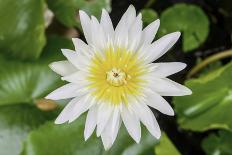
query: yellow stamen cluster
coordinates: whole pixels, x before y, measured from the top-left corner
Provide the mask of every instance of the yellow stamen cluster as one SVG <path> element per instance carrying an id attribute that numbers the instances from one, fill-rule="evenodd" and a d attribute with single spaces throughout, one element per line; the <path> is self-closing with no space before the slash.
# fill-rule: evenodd
<path id="1" fill-rule="evenodd" d="M 139 60 L 136 54 L 132 52 L 122 48 L 107 48 L 103 53 L 96 55 L 92 58 L 92 62 L 89 68 L 90 76 L 87 78 L 90 82 L 89 88 L 94 89 L 93 94 L 98 100 L 102 100 L 104 102 L 108 102 L 112 104 L 117 104 L 121 103 L 128 104 L 128 95 L 133 95 L 133 96 L 141 94 L 142 85 L 145 81 L 140 77 L 146 73 L 146 68 L 141 60 Z"/>

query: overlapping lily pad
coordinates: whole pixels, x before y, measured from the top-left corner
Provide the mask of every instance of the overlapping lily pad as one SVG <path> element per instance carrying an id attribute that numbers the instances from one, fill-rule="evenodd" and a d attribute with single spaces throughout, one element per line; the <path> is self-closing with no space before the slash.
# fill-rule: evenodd
<path id="1" fill-rule="evenodd" d="M 204 131 L 210 129 L 215 129 L 219 128 L 226 129 L 232 129 L 231 108 L 232 110 L 232 86 L 231 82 L 232 76 L 232 63 L 227 64 L 227 65 L 209 73 L 197 79 L 187 80 L 186 84 L 193 92 L 193 94 L 189 96 L 179 97 L 175 97 L 174 100 L 175 109 L 178 117 L 178 122 L 182 128 L 191 130 L 196 131 Z"/>

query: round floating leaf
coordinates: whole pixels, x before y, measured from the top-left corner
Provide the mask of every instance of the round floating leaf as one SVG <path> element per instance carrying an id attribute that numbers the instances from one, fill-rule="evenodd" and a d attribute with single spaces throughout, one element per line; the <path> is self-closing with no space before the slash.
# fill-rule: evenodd
<path id="1" fill-rule="evenodd" d="M 76 3 L 74 2 L 77 0 L 47 0 L 47 2 L 49 9 L 51 9 L 55 15 L 56 18 L 63 24 L 68 27 L 77 26 L 77 12 L 78 12 Z"/>
<path id="2" fill-rule="evenodd" d="M 168 33 L 170 33 L 176 31 L 181 31 L 182 33 L 183 43 L 182 41 L 183 49 L 186 53 L 187 52 L 197 48 L 206 40 L 209 32 L 209 21 L 207 16 L 200 7 L 194 5 L 186 4 L 177 4 L 167 9 L 161 14 L 161 19 L 160 17 L 161 23 L 161 28 L 160 26 L 159 36 L 162 36 Z"/>
<path id="3" fill-rule="evenodd" d="M 76 2 L 78 9 L 80 9 L 86 11 L 89 15 L 93 15 L 99 18 L 101 14 L 101 12 L 103 8 L 107 10 L 107 11 L 111 11 L 111 0 L 93 0 L 89 1 L 83 0 L 76 0 Z"/>
<path id="4" fill-rule="evenodd" d="M 142 17 L 144 24 L 144 25 L 148 25 L 149 24 L 157 19 L 158 19 L 158 15 L 157 12 L 151 9 L 144 9 L 140 12 L 142 13 Z"/>
<path id="5" fill-rule="evenodd" d="M 140 144 L 136 144 L 129 136 L 125 129 L 121 129 L 115 143 L 110 150 L 106 151 L 104 149 L 100 138 L 98 138 L 94 135 L 88 140 L 84 142 L 84 138 L 83 134 L 84 130 L 85 116 L 81 116 L 78 120 L 70 124 L 56 125 L 52 122 L 47 123 L 38 129 L 31 132 L 28 138 L 25 143 L 22 155 L 39 155 L 43 154 L 50 155 L 74 155 L 78 154 L 83 155 L 81 154 L 88 155 L 113 155 L 126 154 L 122 153 L 129 148 L 130 152 L 134 152 L 133 155 L 142 155 L 144 150 L 149 150 L 149 147 L 153 148 L 156 142 L 156 141 L 151 135 L 146 132 L 143 132 L 142 137 L 143 137 Z"/>
<path id="6" fill-rule="evenodd" d="M 0 154 L 3 155 L 14 155 L 19 154 L 22 148 L 23 144 L 23 142 L 26 138 L 28 133 L 32 130 L 36 128 L 47 120 L 54 118 L 54 113 L 51 113 L 43 112 L 32 106 L 24 104 L 20 105 L 8 106 L 1 106 L 0 109 Z"/>
<path id="7" fill-rule="evenodd" d="M 45 29 L 44 22 L 44 0 L 1 0 L 0 3 L 0 49 L 6 53 L 18 58 L 28 59 L 31 58 L 31 59 L 38 58 L 45 44 L 45 37 L 44 33 Z"/>
<path id="8" fill-rule="evenodd" d="M 155 147 L 155 155 L 182 155 L 179 152 L 168 137 L 165 133 L 162 133 L 162 135 L 160 141 Z"/>
<path id="9" fill-rule="evenodd" d="M 202 146 L 204 151 L 205 151 L 207 155 L 218 155 L 216 154 L 225 155 L 231 155 L 232 153 L 232 132 L 228 131 L 219 131 L 219 133 L 218 135 L 214 134 L 210 134 L 207 138 L 203 140 Z"/>
<path id="10" fill-rule="evenodd" d="M 191 130 L 196 131 L 204 131 L 210 129 L 215 129 L 219 128 L 228 129 L 232 129 L 232 121 L 231 117 L 232 101 L 231 95 L 232 89 L 231 78 L 232 80 L 232 63 L 227 64 L 227 65 L 209 73 L 197 79 L 189 80 L 186 83 L 187 87 L 188 87 L 192 90 L 193 94 L 189 96 L 179 97 L 174 98 L 175 109 L 178 117 L 178 122 L 182 128 Z"/>
<path id="11" fill-rule="evenodd" d="M 47 94 L 63 84 L 63 83 L 59 76 L 52 71 L 47 65 L 52 61 L 58 60 L 62 60 L 60 48 L 70 47 L 70 41 L 66 39 L 55 37 L 49 38 L 49 39 L 49 40 L 41 59 L 34 62 L 21 62 L 14 60 L 12 61 L 8 60 L 4 60 L 0 62 L 0 105 L 13 104 L 27 103 L 31 104 L 37 99 L 43 98 Z"/>
<path id="12" fill-rule="evenodd" d="M 60 22 L 66 26 L 70 27 L 74 26 L 78 26 L 80 29 L 80 23 L 78 19 L 78 10 L 82 10 L 86 11 L 89 15 L 93 15 L 99 17 L 100 17 L 102 8 L 106 8 L 108 11 L 112 8 L 110 6 L 111 0 L 93 0 L 89 1 L 85 0 L 55 0 L 57 1 L 51 0 L 47 0 L 48 7 L 54 12 L 55 16 Z"/>

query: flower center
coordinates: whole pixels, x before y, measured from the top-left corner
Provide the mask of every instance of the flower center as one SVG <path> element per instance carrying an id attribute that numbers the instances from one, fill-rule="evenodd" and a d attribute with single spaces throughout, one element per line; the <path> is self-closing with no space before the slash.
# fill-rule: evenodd
<path id="1" fill-rule="evenodd" d="M 116 68 L 115 67 L 110 70 L 111 71 L 106 72 L 106 79 L 109 84 L 117 87 L 120 86 L 121 86 L 127 83 L 126 78 L 126 73 L 121 70 L 122 69 Z"/>

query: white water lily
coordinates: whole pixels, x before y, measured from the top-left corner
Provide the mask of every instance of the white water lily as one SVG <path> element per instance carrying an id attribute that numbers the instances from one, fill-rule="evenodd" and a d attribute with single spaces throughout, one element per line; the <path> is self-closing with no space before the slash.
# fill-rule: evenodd
<path id="1" fill-rule="evenodd" d="M 114 29 L 108 13 L 103 9 L 100 22 L 93 16 L 89 17 L 83 10 L 79 12 L 82 27 L 87 43 L 77 38 L 72 39 L 75 46 L 75 51 L 64 49 L 62 51 L 67 60 L 64 61 L 54 62 L 50 65 L 51 69 L 62 76 L 62 80 L 70 82 L 49 94 L 46 98 L 56 100 L 72 98 L 55 121 L 56 124 L 61 124 L 67 122 L 72 122 L 85 112 L 88 111 L 84 133 L 85 141 L 89 138 L 96 128 L 97 136 L 101 137 L 105 149 L 109 149 L 115 141 L 122 121 L 130 135 L 138 144 L 141 137 L 141 129 L 140 122 L 143 123 L 150 133 L 158 139 L 161 135 L 161 131 L 154 115 L 149 107 L 154 108 L 167 115 L 173 116 L 174 112 L 172 108 L 162 96 L 179 96 L 191 94 L 191 90 L 167 78 L 168 76 L 180 71 L 186 67 L 186 64 L 178 62 L 158 63 L 151 63 L 168 51 L 173 46 L 180 36 L 180 32 L 171 33 L 153 42 L 160 23 L 159 19 L 153 22 L 144 29 L 142 27 L 141 13 L 136 16 L 135 8 L 131 5 L 124 14 L 121 19 L 116 28 Z"/>

